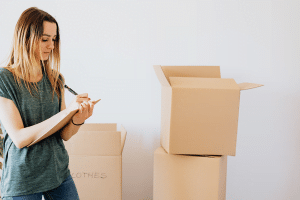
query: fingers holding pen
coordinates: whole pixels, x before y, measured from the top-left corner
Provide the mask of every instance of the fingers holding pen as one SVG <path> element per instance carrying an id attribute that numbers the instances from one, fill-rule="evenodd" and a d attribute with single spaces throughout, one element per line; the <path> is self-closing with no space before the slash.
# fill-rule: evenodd
<path id="1" fill-rule="evenodd" d="M 91 116 L 92 116 L 94 107 L 96 103 L 100 101 L 101 100 L 94 101 L 88 100 L 90 101 L 82 101 L 82 103 L 79 103 L 79 109 L 77 113 L 73 116 L 73 121 L 77 124 L 81 124 L 87 119 Z"/>
<path id="2" fill-rule="evenodd" d="M 75 116 L 74 119 L 80 122 L 84 121 L 85 120 L 90 117 L 93 113 L 94 105 L 100 101 L 101 99 L 94 101 L 91 100 L 91 98 L 89 98 L 88 93 L 85 93 L 76 95 L 73 101 L 69 107 L 73 110 L 78 110 L 78 112 Z"/>
<path id="3" fill-rule="evenodd" d="M 93 113 L 93 111 L 95 103 L 91 101 L 88 101 L 89 105 L 89 115 L 90 117 Z"/>
<path id="4" fill-rule="evenodd" d="M 84 98 L 88 98 L 88 93 L 81 93 L 83 94 L 78 94 L 77 97 Z"/>
<path id="5" fill-rule="evenodd" d="M 85 101 L 89 101 L 92 99 L 89 98 L 87 93 L 85 93 L 83 94 L 77 95 L 76 97 L 76 101 L 79 103 L 81 103 Z"/>
<path id="6" fill-rule="evenodd" d="M 80 114 L 83 113 L 83 108 L 82 104 L 80 104 L 78 110 L 78 111 Z"/>
<path id="7" fill-rule="evenodd" d="M 84 111 L 85 117 L 88 117 L 90 110 L 90 106 L 88 102 L 86 100 L 84 103 L 83 101 L 84 107 L 84 109 L 85 113 Z"/>
<path id="8" fill-rule="evenodd" d="M 84 107 L 82 103 L 91 100 L 86 96 L 77 95 L 75 99 L 75 101 L 77 105 L 77 107 L 80 113 L 82 113 L 84 109 Z"/>
<path id="9" fill-rule="evenodd" d="M 82 113 L 87 113 L 88 112 L 88 108 L 87 103 L 88 105 L 87 101 L 84 101 L 81 103 L 80 104 L 79 112 Z"/>
<path id="10" fill-rule="evenodd" d="M 80 113 L 81 113 L 85 116 L 83 117 L 89 118 L 93 113 L 93 111 L 95 103 L 92 101 L 85 101 L 83 102 L 82 102 L 80 106 L 81 108 Z"/>

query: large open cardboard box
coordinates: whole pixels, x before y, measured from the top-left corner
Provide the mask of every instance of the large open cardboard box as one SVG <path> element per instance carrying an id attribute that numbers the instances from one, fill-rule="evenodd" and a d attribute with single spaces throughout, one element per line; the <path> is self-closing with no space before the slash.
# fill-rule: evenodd
<path id="1" fill-rule="evenodd" d="M 263 85 L 248 83 L 237 84 L 233 79 L 224 79 L 220 77 L 220 66 L 163 66 L 157 65 L 153 67 L 162 87 L 161 92 L 161 145 L 169 154 L 218 155 L 229 155 L 234 156 L 236 153 L 236 145 L 238 124 L 240 91 L 258 87 Z"/>
<path id="2" fill-rule="evenodd" d="M 81 200 L 122 200 L 122 152 L 124 147 L 126 136 L 126 130 L 121 126 L 121 131 L 117 131 L 117 124 L 84 124 L 74 136 L 68 141 L 64 143 L 69 154 L 70 160 L 69 167 Z"/>
<path id="3" fill-rule="evenodd" d="M 226 200 L 226 185 L 227 163 L 227 156 L 197 156 L 177 155 L 167 154 L 163 148 L 159 147 L 154 154 L 153 200 Z"/>

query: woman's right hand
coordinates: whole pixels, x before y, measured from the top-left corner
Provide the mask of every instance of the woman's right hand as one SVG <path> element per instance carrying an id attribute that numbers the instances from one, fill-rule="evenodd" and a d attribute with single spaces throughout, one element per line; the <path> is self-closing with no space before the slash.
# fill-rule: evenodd
<path id="1" fill-rule="evenodd" d="M 84 102 L 87 102 L 91 100 L 88 96 L 88 93 L 82 93 L 84 94 L 80 94 L 75 97 L 67 108 L 70 112 L 75 110 L 79 110 L 79 112 L 82 112 L 83 107 L 80 105 Z"/>

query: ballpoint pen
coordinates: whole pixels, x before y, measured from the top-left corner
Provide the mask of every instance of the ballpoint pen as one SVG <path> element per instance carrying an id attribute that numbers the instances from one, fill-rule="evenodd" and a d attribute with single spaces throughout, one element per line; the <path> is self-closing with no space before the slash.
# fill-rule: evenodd
<path id="1" fill-rule="evenodd" d="M 78 95 L 76 92 L 66 85 L 63 86 L 68 89 L 72 94 L 77 95 Z M 97 103 L 102 99 L 98 99 L 100 100 L 92 101 L 95 105 Z"/>
<path id="2" fill-rule="evenodd" d="M 78 95 L 76 92 L 66 85 L 63 86 L 68 89 L 72 94 L 77 95 Z"/>

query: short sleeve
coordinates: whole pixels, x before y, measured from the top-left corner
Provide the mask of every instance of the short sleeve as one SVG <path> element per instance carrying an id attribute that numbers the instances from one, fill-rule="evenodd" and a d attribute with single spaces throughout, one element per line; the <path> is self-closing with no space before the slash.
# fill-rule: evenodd
<path id="1" fill-rule="evenodd" d="M 60 92 L 61 95 L 59 97 L 59 110 L 61 110 L 62 101 L 63 99 L 62 98 L 62 94 L 63 96 L 64 90 L 65 80 L 62 74 L 60 73 L 58 78 L 60 81 L 59 85 L 61 93 Z"/>
<path id="2" fill-rule="evenodd" d="M 65 80 L 62 74 L 60 72 L 59 77 L 60 82 L 61 80 L 61 89 L 63 89 L 65 84 Z"/>
<path id="3" fill-rule="evenodd" d="M 14 79 L 12 73 L 6 69 L 2 68 L 0 68 L 0 96 L 8 99 L 13 100 L 13 89 Z"/>

